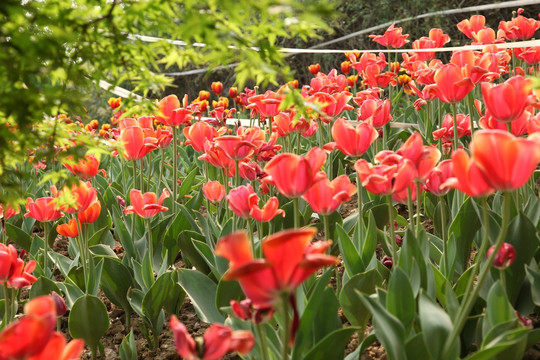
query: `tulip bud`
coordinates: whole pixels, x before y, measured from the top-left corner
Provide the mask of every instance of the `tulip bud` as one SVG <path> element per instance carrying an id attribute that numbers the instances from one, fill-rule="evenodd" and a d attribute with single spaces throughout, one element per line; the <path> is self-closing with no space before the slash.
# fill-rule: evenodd
<path id="1" fill-rule="evenodd" d="M 346 75 L 348 75 L 350 73 L 351 69 L 351 65 L 350 61 L 345 61 L 341 63 L 341 72 Z"/>
<path id="2" fill-rule="evenodd" d="M 495 257 L 493 264 L 494 267 L 498 269 L 505 269 L 511 265 L 514 261 L 516 257 L 516 252 L 514 247 L 511 244 L 504 242 Z M 487 252 L 487 257 L 489 258 L 494 250 L 494 246 L 491 246 Z"/>
<path id="3" fill-rule="evenodd" d="M 382 260 L 381 261 L 382 264 L 389 269 L 391 269 L 393 265 L 393 260 L 392 258 L 388 256 L 384 256 Z"/>
<path id="4" fill-rule="evenodd" d="M 237 87 L 230 87 L 229 90 L 229 97 L 232 99 L 236 99 L 238 96 L 238 91 Z"/>
<path id="5" fill-rule="evenodd" d="M 67 307 L 65 302 L 63 298 L 58 294 L 54 291 L 53 290 L 50 294 L 50 295 L 54 301 L 55 305 L 56 313 L 57 316 L 61 316 L 65 314 L 67 311 Z"/>
<path id="6" fill-rule="evenodd" d="M 222 83 L 218 81 L 219 82 L 214 82 L 211 84 L 211 88 L 214 93 L 219 96 L 222 93 L 223 89 L 223 85 Z"/>

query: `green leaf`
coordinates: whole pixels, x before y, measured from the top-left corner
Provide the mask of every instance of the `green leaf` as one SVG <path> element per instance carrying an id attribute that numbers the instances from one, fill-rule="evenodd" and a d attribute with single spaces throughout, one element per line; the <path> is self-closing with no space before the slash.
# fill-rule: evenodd
<path id="1" fill-rule="evenodd" d="M 171 298 L 174 297 L 178 298 L 175 289 L 175 285 L 172 274 L 171 272 L 166 272 L 157 279 L 156 280 L 144 296 L 142 303 L 142 311 L 152 325 L 152 330 L 155 334 L 161 332 L 161 328 L 163 325 L 160 318 L 164 305 L 171 302 Z"/>
<path id="2" fill-rule="evenodd" d="M 33 237 L 27 233 L 20 228 L 6 221 L 5 226 L 6 234 L 8 238 L 14 241 L 14 242 L 25 250 L 29 252 L 31 247 Z"/>
<path id="3" fill-rule="evenodd" d="M 349 277 L 351 277 L 364 271 L 366 266 L 363 263 L 359 253 L 357 249 L 354 245 L 350 237 L 340 225 L 337 225 L 336 228 L 337 241 L 339 246 L 340 251 L 342 255 L 346 271 Z"/>
<path id="4" fill-rule="evenodd" d="M 526 266 L 526 272 L 530 282 L 531 282 L 531 288 L 532 298 L 536 306 L 540 306 L 540 271 L 537 270 L 539 269 L 534 269 L 529 266 Z"/>
<path id="5" fill-rule="evenodd" d="M 509 302 L 505 291 L 500 281 L 496 281 L 491 288 L 488 294 L 486 316 L 484 322 L 484 335 L 493 327 L 500 324 L 517 319 L 513 308 Z"/>
<path id="6" fill-rule="evenodd" d="M 471 202 L 471 198 L 467 198 L 463 203 L 451 224 L 448 233 L 453 235 L 457 248 L 457 252 L 456 265 L 455 269 L 458 273 L 462 273 L 467 268 L 466 263 L 468 261 L 472 243 L 475 235 L 481 225 L 480 220 Z"/>
<path id="7" fill-rule="evenodd" d="M 186 195 L 190 192 L 192 186 L 196 176 L 199 171 L 199 167 L 195 167 L 183 180 L 179 190 L 178 197 L 179 198 L 176 200 L 180 200 Z"/>
<path id="8" fill-rule="evenodd" d="M 36 282 L 31 285 L 30 291 L 29 298 L 32 299 L 38 296 L 45 295 L 49 295 L 53 291 L 60 295 L 60 290 L 56 284 L 56 283 L 46 277 L 40 276 Z"/>
<path id="9" fill-rule="evenodd" d="M 339 296 L 340 304 L 346 317 L 352 325 L 356 326 L 365 327 L 371 315 L 368 309 L 359 300 L 359 292 L 369 295 L 375 293 L 376 287 L 382 285 L 382 278 L 375 268 L 364 273 L 358 274 L 352 277 L 349 281 L 345 283 Z"/>
<path id="10" fill-rule="evenodd" d="M 222 278 L 219 282 L 217 287 L 216 298 L 216 307 L 219 309 L 230 306 L 230 301 L 233 300 L 239 301 L 245 297 L 245 296 L 237 280 L 227 281 Z"/>
<path id="11" fill-rule="evenodd" d="M 197 315 L 202 321 L 210 323 L 222 323 L 226 319 L 219 311 L 216 306 L 215 297 L 216 299 L 217 285 L 213 282 L 205 275 L 195 270 L 183 269 L 177 270 L 178 282 L 180 285 L 189 296 L 197 314 Z"/>
<path id="12" fill-rule="evenodd" d="M 86 295 L 79 298 L 75 303 L 71 309 L 68 322 L 70 333 L 73 338 L 80 338 L 84 340 L 85 344 L 89 346 L 93 353 L 95 353 L 100 339 L 106 332 L 109 327 L 109 319 L 106 307 L 100 299 L 92 295 Z"/>
<path id="13" fill-rule="evenodd" d="M 345 347 L 348 343 L 350 338 L 357 329 L 353 328 L 343 328 L 331 332 L 313 347 L 302 360 L 326 360 L 330 359 L 335 360 L 339 360 L 344 358 Z"/>
<path id="14" fill-rule="evenodd" d="M 129 269 L 118 260 L 109 258 L 104 258 L 103 269 L 101 280 L 101 288 L 109 300 L 116 305 L 122 308 L 126 313 L 128 317 L 132 310 L 129 302 L 127 298 L 128 293 L 134 282 Z"/>
<path id="15" fill-rule="evenodd" d="M 373 314 L 372 322 L 375 333 L 377 337 L 386 350 L 389 358 L 396 360 L 406 360 L 407 358 L 405 351 L 405 341 L 406 339 L 405 330 L 398 318 L 391 314 L 375 299 L 362 294 L 361 293 L 359 298 L 364 305 Z"/>
<path id="16" fill-rule="evenodd" d="M 136 360 L 138 359 L 137 354 L 137 349 L 135 341 L 135 337 L 132 329 L 129 334 L 123 337 L 123 339 L 119 349 L 119 352 L 120 360 Z"/>
<path id="17" fill-rule="evenodd" d="M 203 241 L 205 240 L 203 236 L 195 232 L 191 231 L 182 231 L 178 236 L 178 247 L 182 252 L 182 257 L 186 260 L 198 270 L 206 274 L 210 273 L 210 269 L 208 261 L 210 260 L 202 256 L 199 249 L 193 243 L 202 243 L 208 245 Z M 206 248 L 211 251 L 208 246 L 204 247 Z M 211 266 L 214 267 L 213 260 Z"/>
<path id="18" fill-rule="evenodd" d="M 399 319 L 404 327 L 406 332 L 410 331 L 414 320 L 416 316 L 416 302 L 410 282 L 407 275 L 399 267 L 395 267 L 391 274 L 388 286 L 386 301 L 386 307 L 388 311 Z"/>
<path id="19" fill-rule="evenodd" d="M 457 359 L 460 351 L 459 339 L 456 339 L 452 345 L 447 357 L 443 357 L 443 351 L 445 344 L 452 330 L 453 326 L 452 322 L 448 314 L 435 303 L 422 291 L 420 294 L 418 307 L 419 309 L 419 317 L 422 330 L 422 335 L 428 351 L 433 360 L 441 359 L 445 358 L 450 359 Z"/>
<path id="20" fill-rule="evenodd" d="M 83 296 L 84 296 L 84 292 L 81 289 L 74 285 L 69 283 L 63 282 L 65 283 L 57 283 L 58 288 L 61 290 L 65 297 L 66 303 L 68 309 L 71 309 L 77 300 Z"/>

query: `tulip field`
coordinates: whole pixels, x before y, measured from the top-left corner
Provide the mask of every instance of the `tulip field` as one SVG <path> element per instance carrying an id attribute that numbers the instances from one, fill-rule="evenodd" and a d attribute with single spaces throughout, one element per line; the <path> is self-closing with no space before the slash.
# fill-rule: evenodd
<path id="1" fill-rule="evenodd" d="M 43 121 L 61 121 L 66 141 L 56 143 L 51 161 L 35 160 L 40 149 L 29 149 L 25 166 L 34 176 L 20 180 L 27 202 L 0 204 L 0 360 L 43 359 L 240 359 L 265 360 L 368 359 L 374 347 L 388 360 L 421 359 L 540 359 L 540 44 L 520 47 L 519 43 L 539 37 L 540 21 L 520 9 L 493 29 L 478 14 L 457 23 L 463 46 L 452 52 L 439 51 L 451 40 L 441 28 L 413 41 L 403 28 L 392 25 L 385 32 L 371 35 L 374 49 L 395 50 L 411 45 L 414 52 L 345 52 L 340 69 L 323 69 L 317 63 L 308 67 L 312 77 L 306 85 L 293 80 L 272 90 L 228 87 L 217 81 L 193 99 L 171 94 L 155 101 L 152 108 L 131 107 L 119 97 L 108 100 L 109 121 L 83 123 L 74 113 Z M 54 156 L 75 147 L 77 153 L 58 161 Z M 101 146 L 89 146 L 83 139 L 97 140 Z"/>

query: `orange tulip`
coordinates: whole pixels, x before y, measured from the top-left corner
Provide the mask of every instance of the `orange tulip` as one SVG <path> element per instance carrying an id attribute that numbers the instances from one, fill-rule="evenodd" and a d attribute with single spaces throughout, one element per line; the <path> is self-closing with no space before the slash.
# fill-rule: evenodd
<path id="1" fill-rule="evenodd" d="M 80 177 L 85 180 L 93 178 L 100 171 L 105 177 L 105 172 L 103 169 L 99 169 L 100 162 L 95 156 L 91 154 L 86 154 L 84 159 L 80 159 L 77 163 L 64 163 L 64 165 L 69 171 L 75 175 Z M 66 159 L 73 160 L 71 156 Z"/>
<path id="2" fill-rule="evenodd" d="M 378 133 L 374 127 L 367 122 L 363 122 L 354 127 L 348 121 L 343 118 L 338 118 L 332 127 L 331 132 L 333 140 L 336 142 L 336 147 L 343 153 L 348 156 L 357 157 L 363 155 L 374 141 L 378 138 Z"/>
<path id="3" fill-rule="evenodd" d="M 198 152 L 204 152 L 204 144 L 206 140 L 213 141 L 214 137 L 218 136 L 218 131 L 214 127 L 203 121 L 198 121 L 188 127 L 183 128 L 183 133 L 186 139 L 185 144 L 190 145 Z"/>
<path id="4" fill-rule="evenodd" d="M 536 20 L 532 18 L 526 18 L 520 14 L 523 13 L 523 9 L 518 9 L 518 16 L 513 18 L 509 21 L 501 21 L 499 24 L 499 31 L 503 33 L 500 36 L 511 41 L 520 40 L 526 40 L 530 39 L 534 36 L 536 31 L 540 28 L 540 21 Z"/>
<path id="5" fill-rule="evenodd" d="M 361 107 L 358 110 L 358 118 L 370 124 L 376 129 L 380 129 L 390 121 L 392 120 L 391 109 L 391 103 L 389 99 L 384 100 L 374 99 L 368 99 L 361 103 Z"/>
<path id="6" fill-rule="evenodd" d="M 69 222 L 65 224 L 57 225 L 56 229 L 58 233 L 59 234 L 66 237 L 76 238 L 78 235 L 78 231 L 77 220 L 73 218 L 69 220 Z"/>
<path id="7" fill-rule="evenodd" d="M 471 39 L 473 38 L 473 34 L 479 32 L 480 30 L 485 28 L 485 17 L 481 15 L 472 15 L 470 19 L 463 20 L 457 24 L 457 28 L 469 38 Z"/>
<path id="8" fill-rule="evenodd" d="M 453 120 L 453 116 L 450 114 L 446 114 L 443 119 L 442 126 L 440 129 L 433 131 L 432 135 L 434 140 L 442 139 L 443 142 L 452 142 L 454 134 Z M 457 120 L 458 138 L 460 138 L 467 135 L 471 135 L 470 120 L 470 116 L 462 114 L 457 114 Z"/>
<path id="9" fill-rule="evenodd" d="M 252 156 L 256 149 L 256 145 L 251 142 L 246 140 L 241 136 L 226 135 L 214 138 L 214 141 L 217 148 L 221 150 L 224 154 L 226 156 L 232 160 L 240 161 Z"/>
<path id="10" fill-rule="evenodd" d="M 225 194 L 225 190 L 224 185 L 223 185 L 218 181 L 211 181 L 204 184 L 203 183 L 202 189 L 204 194 L 208 200 L 214 203 L 216 203 L 220 201 L 224 198 Z"/>
<path id="11" fill-rule="evenodd" d="M 99 200 L 95 200 L 88 208 L 83 211 L 78 213 L 78 219 L 81 224 L 85 224 L 94 223 L 97 219 L 99 216 L 101 212 L 101 204 Z"/>
<path id="12" fill-rule="evenodd" d="M 396 154 L 412 161 L 415 166 L 417 171 L 416 178 L 417 181 L 422 181 L 435 166 L 441 157 L 441 153 L 436 147 L 430 146 L 424 146 L 422 140 L 421 136 L 418 132 L 414 132 L 407 140 L 396 152 Z M 383 158 L 380 163 L 385 163 Z"/>
<path id="13" fill-rule="evenodd" d="M 20 209 L 18 205 L 14 208 L 10 205 L 6 205 L 0 204 L 0 219 L 7 220 L 20 213 Z"/>
<path id="14" fill-rule="evenodd" d="M 481 130 L 475 133 L 470 146 L 471 150 L 472 158 L 482 172 L 487 183 L 497 190 L 506 191 L 514 190 L 524 185 L 529 179 L 536 168 L 540 160 L 537 155 L 538 153 L 538 145 L 535 141 L 523 138 L 518 138 L 507 132 L 499 130 Z"/>
<path id="15" fill-rule="evenodd" d="M 279 202 L 277 197 L 271 197 L 263 206 L 262 208 L 259 208 L 258 203 L 252 205 L 250 211 L 250 216 L 254 219 L 259 222 L 267 222 L 272 220 L 275 216 L 280 215 L 285 216 L 285 211 L 279 208 Z"/>
<path id="16" fill-rule="evenodd" d="M 509 122 L 519 118 L 524 111 L 526 107 L 535 102 L 535 98 L 531 93 L 530 81 L 520 76 L 515 76 L 501 84 L 497 85 L 485 82 L 482 83 L 481 88 L 484 101 L 487 109 L 487 113 L 498 121 Z"/>
<path id="17" fill-rule="evenodd" d="M 307 191 L 319 176 L 317 173 L 320 169 L 326 160 L 326 154 L 324 150 L 316 147 L 311 149 L 309 153 L 305 156 L 301 156 L 289 153 L 283 153 L 278 155 L 268 162 L 263 170 L 270 175 L 263 180 L 274 185 L 275 185 L 280 193 L 289 198 L 294 198 L 299 197 Z"/>
<path id="18" fill-rule="evenodd" d="M 158 140 L 154 137 L 145 136 L 143 129 L 139 126 L 129 126 L 121 131 L 119 140 L 124 142 L 124 148 L 125 150 L 124 155 L 127 160 L 137 160 L 142 158 L 151 151 L 158 147 L 157 141 Z"/>
<path id="19" fill-rule="evenodd" d="M 313 211 L 321 215 L 328 215 L 336 211 L 343 202 L 350 200 L 351 196 L 356 193 L 356 186 L 351 183 L 347 175 L 341 175 L 331 181 L 325 176 L 323 180 L 318 181 L 302 196 L 305 201 L 309 203 Z"/>
<path id="20" fill-rule="evenodd" d="M 308 68 L 309 72 L 313 75 L 317 75 L 320 72 L 321 68 L 319 64 L 311 64 L 313 65 L 309 65 Z"/>
<path id="21" fill-rule="evenodd" d="M 219 82 L 212 82 L 211 87 L 211 89 L 214 93 L 215 94 L 219 96 L 223 91 L 223 85 L 222 83 L 218 81 Z"/>
<path id="22" fill-rule="evenodd" d="M 452 152 L 452 162 L 454 170 L 454 177 L 449 178 L 446 182 L 442 184 L 442 188 L 447 187 L 454 188 L 472 197 L 488 196 L 496 190 L 488 184 L 482 171 L 475 162 L 471 160 L 465 150 L 461 149 L 458 149 Z"/>
<path id="23" fill-rule="evenodd" d="M 344 75 L 348 75 L 350 73 L 351 69 L 351 65 L 350 61 L 343 61 L 340 66 L 341 70 L 341 71 Z"/>

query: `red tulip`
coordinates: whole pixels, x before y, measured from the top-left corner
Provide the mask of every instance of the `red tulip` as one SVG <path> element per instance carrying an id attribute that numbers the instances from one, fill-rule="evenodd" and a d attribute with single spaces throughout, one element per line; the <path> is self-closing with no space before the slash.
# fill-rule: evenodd
<path id="1" fill-rule="evenodd" d="M 0 204 L 0 219 L 7 220 L 11 218 L 17 214 L 19 214 L 20 210 L 19 205 L 14 208 L 10 205 L 6 205 Z"/>
<path id="2" fill-rule="evenodd" d="M 324 163 L 326 159 L 326 155 L 325 151 L 319 148 L 312 148 L 306 156 L 301 156 L 290 153 L 283 153 L 278 155 L 268 162 L 263 170 L 270 175 L 263 180 L 276 186 L 280 193 L 289 198 L 295 198 L 300 196 L 308 190 L 318 177 L 317 173 Z"/>
<path id="3" fill-rule="evenodd" d="M 443 119 L 442 126 L 440 129 L 433 131 L 432 135 L 434 140 L 442 139 L 444 143 L 445 142 L 451 142 L 454 136 L 453 117 L 451 114 L 446 114 Z M 470 120 L 470 116 L 462 114 L 457 114 L 457 120 L 458 138 L 460 138 L 467 135 L 471 135 Z"/>
<path id="4" fill-rule="evenodd" d="M 378 195 L 390 195 L 401 191 L 407 188 L 416 176 L 416 171 L 414 163 L 408 159 L 403 159 L 403 161 L 398 164 L 390 165 L 380 165 L 374 166 L 362 158 L 355 163 L 355 169 L 360 180 L 365 188 L 372 193 Z"/>
<path id="5" fill-rule="evenodd" d="M 432 28 L 429 32 L 429 36 L 428 34 L 429 39 L 435 42 L 434 45 L 435 48 L 439 48 L 444 46 L 444 45 L 450 41 L 450 39 L 449 35 L 443 33 L 443 30 L 436 28 Z"/>
<path id="6" fill-rule="evenodd" d="M 350 73 L 351 69 L 351 62 L 349 61 L 343 61 L 340 66 L 341 70 L 341 71 L 344 75 L 348 75 Z"/>
<path id="7" fill-rule="evenodd" d="M 335 142 L 338 149 L 346 155 L 356 157 L 363 155 L 367 151 L 369 147 L 378 137 L 378 133 L 372 125 L 366 122 L 363 122 L 354 127 L 346 120 L 343 118 L 338 118 L 332 127 L 331 131 L 332 137 Z"/>
<path id="8" fill-rule="evenodd" d="M 256 146 L 251 142 L 247 141 L 241 136 L 225 135 L 227 136 L 221 136 L 214 138 L 214 140 L 216 147 L 223 151 L 224 155 L 232 160 L 239 161 L 243 160 L 252 156 L 256 149 Z"/>
<path id="9" fill-rule="evenodd" d="M 454 171 L 454 177 L 449 178 L 441 187 L 447 187 L 454 188 L 472 197 L 488 196 L 494 192 L 495 190 L 487 183 L 483 173 L 479 168 L 476 162 L 472 161 L 464 149 L 458 149 L 452 152 L 452 160 Z"/>
<path id="10" fill-rule="evenodd" d="M 412 49 L 430 49 L 438 47 L 436 41 L 424 36 L 412 42 Z M 433 50 L 428 52 L 413 52 L 415 60 L 424 61 L 431 61 L 435 56 L 436 54 Z"/>
<path id="11" fill-rule="evenodd" d="M 224 151 L 216 146 L 215 142 L 206 141 L 204 147 L 204 151 L 205 153 L 198 157 L 199 160 L 204 160 L 208 162 L 214 166 L 220 168 L 229 169 L 233 169 L 231 174 L 234 174 L 234 169 L 235 165 L 235 161 L 226 156 Z"/>
<path id="12" fill-rule="evenodd" d="M 499 24 L 499 31 L 502 32 L 502 37 L 509 40 L 513 41 L 518 40 L 526 40 L 530 39 L 534 36 L 536 31 L 540 28 L 540 21 L 536 20 L 532 18 L 526 18 L 521 15 L 524 9 L 518 9 L 518 16 L 513 18 L 509 21 L 501 21 Z"/>
<path id="13" fill-rule="evenodd" d="M 41 222 L 45 222 L 58 220 L 62 215 L 61 211 L 57 208 L 55 199 L 51 197 L 43 197 L 36 199 L 34 202 L 31 198 L 27 198 L 26 207 L 27 213 L 23 215 L 26 217 L 31 217 Z"/>
<path id="14" fill-rule="evenodd" d="M 468 77 L 464 77 L 460 69 L 457 65 L 450 63 L 443 66 L 436 71 L 434 77 L 435 85 L 428 85 L 433 87 L 438 98 L 445 103 L 455 103 L 461 101 L 474 87 L 472 80 Z"/>
<path id="15" fill-rule="evenodd" d="M 257 205 L 259 201 L 259 197 L 254 191 L 250 184 L 246 185 L 243 185 L 232 189 L 227 196 L 229 207 L 237 216 L 247 219 L 250 215 L 251 208 Z"/>
<path id="16" fill-rule="evenodd" d="M 79 235 L 78 232 L 77 220 L 73 218 L 69 220 L 69 222 L 65 224 L 57 225 L 56 230 L 60 235 L 67 237 L 75 238 Z"/>
<path id="17" fill-rule="evenodd" d="M 79 222 L 82 224 L 87 224 L 94 223 L 98 218 L 101 212 L 101 204 L 99 200 L 95 200 L 95 201 L 91 203 L 89 207 L 83 211 L 77 214 Z"/>
<path id="18" fill-rule="evenodd" d="M 351 110 L 354 108 L 347 103 L 352 99 L 352 93 L 344 91 L 331 94 L 320 92 L 313 95 L 313 101 L 321 105 L 321 111 L 327 116 L 322 118 L 323 121 L 327 123 L 331 121 L 331 118 L 334 118 L 340 115 L 344 111 Z"/>
<path id="19" fill-rule="evenodd" d="M 186 108 L 182 108 L 179 100 L 176 95 L 169 95 L 161 100 L 158 104 L 159 110 L 159 115 L 156 116 L 159 121 L 164 125 L 173 127 L 182 125 L 190 122 L 191 118 L 192 111 Z"/>
<path id="20" fill-rule="evenodd" d="M 275 216 L 280 215 L 285 216 L 285 211 L 279 208 L 279 202 L 277 197 L 271 197 L 263 206 L 262 208 L 259 208 L 258 203 L 252 204 L 249 215 L 254 219 L 259 222 L 267 222 L 272 220 Z"/>
<path id="21" fill-rule="evenodd" d="M 213 324 L 208 328 L 200 341 L 196 342 L 189 334 L 184 324 L 179 321 L 174 314 L 170 319 L 170 328 L 173 333 L 173 335 L 178 354 L 183 358 L 187 360 L 219 360 L 228 353 L 237 352 L 244 355 L 250 352 L 254 345 L 254 337 L 249 331 L 234 331 L 228 327 L 220 324 Z"/>
<path id="22" fill-rule="evenodd" d="M 167 211 L 169 208 L 162 206 L 164 200 L 170 196 L 168 191 L 165 188 L 158 200 L 154 192 L 149 192 L 142 194 L 140 190 L 132 189 L 130 192 L 130 200 L 132 205 L 125 208 L 124 211 L 125 214 L 131 214 L 135 213 L 139 216 L 143 218 L 150 218 L 156 215 L 160 212 Z"/>
<path id="23" fill-rule="evenodd" d="M 510 127 L 511 133 L 515 136 L 521 136 L 528 133 L 529 131 L 532 116 L 530 111 L 525 110 L 518 118 L 510 122 Z M 491 130 L 497 129 L 505 131 L 508 131 L 507 123 L 496 120 L 489 112 L 486 112 L 486 115 L 482 116 L 478 121 L 479 125 L 482 129 Z"/>
<path id="24" fill-rule="evenodd" d="M 368 123 L 377 129 L 380 129 L 390 121 L 392 120 L 391 109 L 391 103 L 389 99 L 384 100 L 374 99 L 368 99 L 362 102 L 360 109 L 358 109 L 358 118 Z"/>
<path id="25" fill-rule="evenodd" d="M 396 154 L 412 161 L 415 166 L 417 171 L 416 180 L 420 181 L 424 179 L 427 175 L 435 166 L 441 157 L 441 153 L 436 147 L 430 146 L 424 146 L 422 140 L 421 136 L 418 132 L 414 132 L 398 150 Z M 381 159 L 381 163 L 385 163 L 385 161 Z"/>
<path id="26" fill-rule="evenodd" d="M 223 91 L 223 85 L 222 83 L 218 81 L 219 82 L 212 82 L 211 87 L 211 88 L 214 93 L 215 94 L 219 96 Z"/>
<path id="27" fill-rule="evenodd" d="M 229 269 L 224 275 L 224 279 L 237 279 L 247 297 L 252 300 L 255 306 L 266 307 L 272 307 L 278 303 L 282 294 L 293 295 L 296 288 L 310 276 L 322 267 L 337 264 L 338 258 L 323 253 L 331 246 L 331 242 L 318 241 L 314 243 L 310 242 L 317 232 L 316 228 L 303 228 L 280 231 L 262 240 L 262 248 L 266 259 L 253 259 L 248 237 L 245 232 L 236 232 L 220 239 L 216 247 L 216 254 L 230 260 Z"/>
<path id="28" fill-rule="evenodd" d="M 311 79 L 308 94 L 315 94 L 319 92 L 323 92 L 329 94 L 337 93 L 344 91 L 348 84 L 347 78 L 342 74 L 338 75 L 337 70 L 333 69 L 327 74 L 319 72 L 316 77 Z"/>
<path id="29" fill-rule="evenodd" d="M 54 332 L 43 350 L 38 354 L 30 357 L 28 360 L 48 360 L 52 359 L 63 360 L 74 360 L 79 359 L 84 349 L 84 341 L 80 339 L 72 339 L 68 344 L 63 334 L 58 332 Z"/>
<path id="30" fill-rule="evenodd" d="M 137 160 L 142 158 L 151 151 L 158 147 L 158 140 L 154 137 L 145 136 L 143 129 L 139 126 L 129 126 L 121 131 L 119 140 L 124 142 L 124 148 L 125 150 L 124 155 L 127 160 Z"/>
<path id="31" fill-rule="evenodd" d="M 245 321 L 251 321 L 256 324 L 269 321 L 273 316 L 274 312 L 274 308 L 267 308 L 255 307 L 250 299 L 245 299 L 239 302 L 235 300 L 231 300 L 230 304 L 233 315 Z"/>
<path id="32" fill-rule="evenodd" d="M 280 112 L 279 108 L 283 99 L 283 96 L 272 91 L 269 90 L 264 93 L 265 94 L 252 96 L 248 98 L 249 105 L 245 107 L 252 110 L 252 118 L 255 113 L 259 114 L 261 118 L 270 118 L 276 115 Z"/>
<path id="33" fill-rule="evenodd" d="M 469 38 L 471 39 L 473 38 L 473 34 L 479 32 L 480 30 L 485 28 L 485 17 L 481 15 L 472 15 L 470 19 L 463 20 L 457 24 L 457 28 Z"/>
<path id="34" fill-rule="evenodd" d="M 313 211 L 321 215 L 329 215 L 338 209 L 343 202 L 350 200 L 351 196 L 356 193 L 356 186 L 351 183 L 347 175 L 341 175 L 330 181 L 326 176 L 321 180 L 312 185 L 308 191 L 303 195 L 303 199 L 310 204 Z"/>
<path id="35" fill-rule="evenodd" d="M 487 183 L 497 190 L 506 191 L 514 190 L 524 185 L 528 180 L 536 168 L 540 160 L 538 157 L 538 145 L 535 141 L 523 138 L 518 138 L 505 131 L 497 130 L 481 130 L 475 133 L 470 146 L 471 150 L 472 158 L 482 172 Z"/>
<path id="36" fill-rule="evenodd" d="M 116 98 L 110 97 L 108 100 L 108 105 L 112 108 L 110 109 L 115 109 L 121 106 L 122 100 L 122 98 L 120 97 Z"/>
<path id="37" fill-rule="evenodd" d="M 499 250 L 494 259 L 493 266 L 498 269 L 505 269 L 512 265 L 516 257 L 516 253 L 515 249 L 511 244 L 504 242 L 501 246 Z M 494 250 L 495 246 L 491 246 L 486 253 L 486 257 L 490 257 Z"/>
<path id="38" fill-rule="evenodd" d="M 36 266 L 36 262 L 33 260 L 28 261 L 25 266 L 24 261 L 18 257 L 16 249 L 11 245 L 6 246 L 6 245 L 0 243 L 0 284 L 6 284 L 9 288 L 19 289 L 30 285 L 37 280 L 31 273 L 33 272 Z"/>
<path id="39" fill-rule="evenodd" d="M 425 186 L 426 190 L 438 196 L 442 196 L 449 192 L 450 188 L 441 186 L 449 179 L 454 176 L 453 165 L 452 160 L 444 160 L 437 166 L 430 171 L 425 180 Z"/>
<path id="40" fill-rule="evenodd" d="M 208 200 L 214 203 L 216 203 L 220 201 L 224 198 L 225 194 L 225 190 L 224 185 L 223 185 L 218 181 L 211 181 L 204 184 L 203 183 L 202 189 L 204 194 Z"/>
<path id="41" fill-rule="evenodd" d="M 368 35 L 372 40 L 386 47 L 399 48 L 403 47 L 408 42 L 407 38 L 410 34 L 402 34 L 402 27 L 395 28 L 394 25 L 396 24 L 392 24 L 385 32 L 384 35 Z"/>
<path id="42" fill-rule="evenodd" d="M 364 83 L 372 87 L 384 88 L 391 84 L 391 85 L 395 86 L 397 83 L 396 79 L 398 75 L 392 72 L 381 72 L 380 67 L 376 64 L 367 65 L 361 76 L 364 78 L 363 84 Z"/>
<path id="43" fill-rule="evenodd" d="M 203 121 L 198 121 L 188 127 L 183 128 L 183 133 L 186 139 L 185 144 L 190 145 L 198 152 L 204 152 L 204 145 L 207 140 L 212 141 L 215 137 L 219 135 L 217 130 L 214 127 Z"/>
<path id="44" fill-rule="evenodd" d="M 520 76 L 515 76 L 501 84 L 497 85 L 485 82 L 482 83 L 481 88 L 484 101 L 487 109 L 487 113 L 499 121 L 507 122 L 512 121 L 520 117 L 526 107 L 535 102 L 535 98 L 531 93 L 530 81 Z"/>

